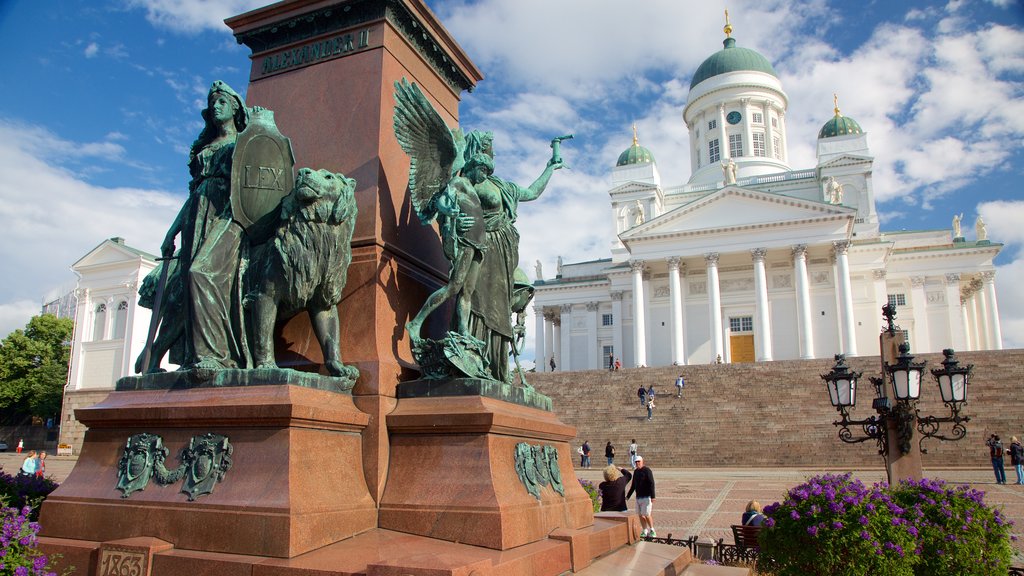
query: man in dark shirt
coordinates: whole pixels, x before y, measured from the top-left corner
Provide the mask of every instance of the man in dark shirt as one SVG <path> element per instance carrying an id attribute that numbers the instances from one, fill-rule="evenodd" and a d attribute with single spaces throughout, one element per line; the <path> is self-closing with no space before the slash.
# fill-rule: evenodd
<path id="1" fill-rule="evenodd" d="M 653 524 L 651 512 L 653 503 L 655 499 L 655 483 L 652 471 L 646 467 L 642 456 L 637 454 L 634 474 L 631 486 L 626 496 L 626 500 L 636 491 L 637 510 L 642 529 L 641 537 L 657 537 Z"/>
<path id="2" fill-rule="evenodd" d="M 583 452 L 583 457 L 582 468 L 590 468 L 591 466 L 590 454 L 591 450 L 589 446 L 589 441 L 585 440 L 582 446 Z"/>

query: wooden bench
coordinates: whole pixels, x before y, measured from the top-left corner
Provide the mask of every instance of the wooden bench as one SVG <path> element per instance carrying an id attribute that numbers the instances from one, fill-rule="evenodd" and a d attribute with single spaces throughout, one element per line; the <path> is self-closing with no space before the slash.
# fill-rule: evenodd
<path id="1" fill-rule="evenodd" d="M 758 536 L 761 530 L 761 526 L 736 525 L 731 526 L 736 547 L 742 551 L 748 549 L 755 550 L 759 550 Z"/>

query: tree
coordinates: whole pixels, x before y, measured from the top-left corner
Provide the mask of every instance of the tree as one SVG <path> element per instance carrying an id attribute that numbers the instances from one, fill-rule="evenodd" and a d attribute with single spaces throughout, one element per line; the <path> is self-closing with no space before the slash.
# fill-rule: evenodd
<path id="1" fill-rule="evenodd" d="M 25 329 L 15 330 L 0 342 L 0 417 L 4 424 L 17 424 L 32 416 L 45 418 L 59 413 L 70 360 L 70 342 L 73 331 L 73 320 L 46 314 L 32 317 Z"/>

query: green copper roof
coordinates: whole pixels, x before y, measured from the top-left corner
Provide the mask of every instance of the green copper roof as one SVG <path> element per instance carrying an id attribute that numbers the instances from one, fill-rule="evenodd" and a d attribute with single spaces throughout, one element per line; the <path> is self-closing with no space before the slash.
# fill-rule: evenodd
<path id="1" fill-rule="evenodd" d="M 707 58 L 698 68 L 691 81 L 691 89 L 706 79 L 729 72 L 742 71 L 758 71 L 778 77 L 772 65 L 764 56 L 753 50 L 736 46 L 736 40 L 730 36 L 723 41 L 724 48 Z"/>
<path id="2" fill-rule="evenodd" d="M 640 145 L 635 141 L 631 146 L 620 154 L 615 166 L 620 166 L 631 165 L 655 162 L 653 155 L 647 148 Z"/>
<path id="3" fill-rule="evenodd" d="M 819 133 L 818 137 L 819 139 L 852 134 L 862 134 L 863 131 L 859 125 L 854 119 L 840 115 L 837 111 L 834 117 L 824 124 Z"/>

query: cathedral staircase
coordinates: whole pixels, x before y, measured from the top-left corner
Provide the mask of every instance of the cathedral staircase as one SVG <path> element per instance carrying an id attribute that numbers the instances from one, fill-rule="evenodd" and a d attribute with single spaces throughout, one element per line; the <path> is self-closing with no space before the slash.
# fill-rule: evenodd
<path id="1" fill-rule="evenodd" d="M 578 428 L 573 448 L 589 440 L 593 467 L 604 466 L 604 444 L 610 440 L 616 449 L 616 463 L 628 463 L 628 445 L 634 437 L 648 464 L 655 468 L 736 467 L 878 468 L 883 463 L 872 441 L 849 447 L 841 442 L 832 423 L 839 416 L 829 402 L 821 376 L 833 367 L 833 360 L 794 360 L 740 364 L 720 364 L 622 369 L 618 371 L 596 370 L 529 374 L 529 383 L 551 398 L 560 421 Z M 971 417 L 966 438 L 958 442 L 924 441 L 928 453 L 922 456 L 924 468 L 988 467 L 990 463 L 984 441 L 990 432 L 999 434 L 1008 445 L 1011 434 L 1024 438 L 1024 349 L 957 353 L 961 365 L 974 364 L 965 413 Z M 878 376 L 880 363 L 878 355 L 848 358 L 849 366 L 864 373 L 858 387 L 858 403 L 851 418 L 862 419 L 875 414 L 870 405 L 875 392 L 867 376 Z M 946 416 L 950 412 L 942 405 L 934 378 L 926 372 L 919 407 L 922 415 Z M 654 416 L 650 422 L 636 395 L 638 387 L 653 385 L 656 392 Z M 927 360 L 926 370 L 941 367 L 942 354 L 917 354 L 915 361 Z M 687 383 L 681 398 L 676 398 L 675 378 L 682 373 Z M 949 434 L 949 423 L 941 429 Z"/>

